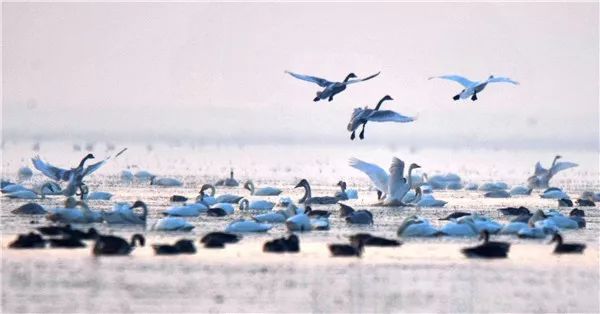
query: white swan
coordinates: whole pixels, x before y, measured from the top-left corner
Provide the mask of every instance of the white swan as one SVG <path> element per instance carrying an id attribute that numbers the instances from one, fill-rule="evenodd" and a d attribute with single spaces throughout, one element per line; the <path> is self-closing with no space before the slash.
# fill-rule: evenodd
<path id="1" fill-rule="evenodd" d="M 394 122 L 405 123 L 414 121 L 417 118 L 402 115 L 394 111 L 388 110 L 379 110 L 379 109 L 384 100 L 393 100 L 393 98 L 387 95 L 381 99 L 374 109 L 371 109 L 367 107 L 363 108 L 355 108 L 351 115 L 350 120 L 347 126 L 347 130 L 351 133 L 350 139 L 354 140 L 355 136 L 355 132 L 360 125 L 362 125 L 362 129 L 359 135 L 360 140 L 364 139 L 364 135 L 365 127 L 368 121 L 379 122 Z"/>
<path id="2" fill-rule="evenodd" d="M 325 89 L 316 93 L 316 97 L 312 100 L 316 102 L 320 100 L 328 99 L 328 101 L 332 101 L 334 96 L 339 93 L 345 90 L 348 85 L 368 80 L 378 76 L 380 72 L 362 79 L 350 80 L 357 77 L 353 72 L 347 75 L 343 82 L 331 82 L 325 79 L 312 76 L 305 75 L 293 73 L 286 70 L 285 72 L 298 79 L 314 83 Z"/>
<path id="3" fill-rule="evenodd" d="M 139 170 L 141 171 L 138 171 L 134 174 L 135 178 L 136 178 L 141 181 L 145 181 L 149 180 L 156 175 L 144 170 Z"/>
<path id="4" fill-rule="evenodd" d="M 26 166 L 22 166 L 24 167 L 19 168 L 18 172 L 18 176 L 19 180 L 23 180 L 22 181 L 30 179 L 33 175 L 33 174 L 32 170 L 28 167 Z"/>
<path id="5" fill-rule="evenodd" d="M 92 192 L 88 194 L 84 194 L 84 199 L 87 200 L 110 200 L 114 194 L 107 192 L 95 191 L 97 192 Z"/>
<path id="6" fill-rule="evenodd" d="M 446 205 L 447 203 L 446 201 L 440 200 L 435 199 L 432 194 L 423 194 L 420 187 L 416 187 L 416 192 L 415 199 L 413 199 L 412 204 L 413 202 L 416 206 L 423 207 L 442 207 Z"/>
<path id="7" fill-rule="evenodd" d="M 277 188 L 271 187 L 263 187 L 256 189 L 252 181 L 248 181 L 244 183 L 244 188 L 249 190 L 251 193 L 251 195 L 258 196 L 277 196 L 282 193 L 282 190 Z"/>
<path id="8" fill-rule="evenodd" d="M 510 194 L 513 196 L 518 195 L 530 195 L 532 191 L 532 189 L 524 186 L 515 186 L 510 190 Z"/>
<path id="9" fill-rule="evenodd" d="M 156 178 L 156 176 L 152 176 L 150 179 L 150 185 L 153 185 L 167 187 L 179 187 L 183 185 L 184 184 L 180 181 L 176 179 L 172 178 Z"/>
<path id="10" fill-rule="evenodd" d="M 240 202 L 240 210 L 271 210 L 275 207 L 275 203 L 269 201 L 263 200 L 254 200 L 250 201 L 246 199 L 242 199 Z"/>
<path id="11" fill-rule="evenodd" d="M 148 213 L 148 209 L 146 204 L 142 201 L 138 200 L 130 206 L 126 203 L 118 203 L 114 205 L 112 211 L 102 213 L 103 219 L 106 223 L 111 224 L 137 224 L 142 225 L 146 224 L 146 221 Z M 142 213 L 137 215 L 134 211 L 135 208 L 142 208 Z"/>
<path id="12" fill-rule="evenodd" d="M 119 156 L 128 149 L 126 147 L 113 156 L 110 156 L 99 162 L 86 167 L 83 166 L 87 160 L 95 158 L 93 154 L 88 154 L 82 159 L 77 167 L 67 170 L 56 167 L 44 161 L 38 156 L 33 157 L 32 160 L 34 167 L 48 177 L 56 181 L 70 181 L 73 175 L 80 181 L 86 176 L 97 170 L 108 161 L 112 158 L 115 158 Z"/>
<path id="13" fill-rule="evenodd" d="M 531 177 L 528 178 L 528 188 L 549 188 L 549 182 L 555 174 L 561 171 L 578 166 L 578 164 L 570 162 L 557 162 L 558 158 L 559 159 L 563 157 L 559 155 L 556 155 L 549 169 L 546 169 L 542 167 L 539 161 L 536 163 L 534 173 Z"/>
<path id="14" fill-rule="evenodd" d="M 501 83 L 500 82 L 513 84 L 518 86 L 519 83 L 508 78 L 504 77 L 495 77 L 491 75 L 485 80 L 477 82 L 470 81 L 470 80 L 464 77 L 456 75 L 442 75 L 442 76 L 429 77 L 430 80 L 436 78 L 451 80 L 457 82 L 465 88 L 461 92 L 453 97 L 453 100 L 465 99 L 470 97 L 474 101 L 478 99 L 477 94 L 484 90 L 488 83 L 493 83 Z"/>
<path id="15" fill-rule="evenodd" d="M 255 221 L 246 220 L 240 219 L 242 220 L 237 220 L 230 223 L 227 227 L 225 231 L 228 232 L 238 233 L 245 232 L 266 232 L 272 228 L 273 225 L 260 223 Z"/>
<path id="16" fill-rule="evenodd" d="M 193 204 L 185 205 L 172 207 L 163 211 L 163 215 L 169 216 L 188 217 L 198 217 L 201 213 L 205 213 L 208 209 L 207 205 L 200 203 L 195 203 Z"/>
<path id="17" fill-rule="evenodd" d="M 444 225 L 439 231 L 445 235 L 452 236 L 475 236 L 479 234 L 478 228 L 475 225 L 474 219 L 470 216 L 465 216 L 458 218 L 460 219 L 453 220 Z"/>
<path id="18" fill-rule="evenodd" d="M 308 231 L 312 230 L 312 227 L 310 218 L 307 214 L 303 213 L 302 213 L 295 215 L 287 219 L 285 223 L 288 230 L 289 231 Z"/>
<path id="19" fill-rule="evenodd" d="M 502 182 L 485 182 L 487 183 L 483 183 L 479 188 L 480 191 L 490 192 L 491 191 L 505 190 L 508 189 L 508 185 L 506 183 Z"/>
<path id="20" fill-rule="evenodd" d="M 503 228 L 498 232 L 501 234 L 518 234 L 518 232 L 522 229 L 530 228 L 528 224 L 524 222 L 517 221 L 515 222 L 511 222 L 503 226 Z"/>
<path id="21" fill-rule="evenodd" d="M 189 231 L 196 227 L 184 219 L 179 217 L 169 217 L 171 216 L 162 218 L 157 221 L 152 225 L 151 229 L 157 231 Z"/>
<path id="22" fill-rule="evenodd" d="M 290 217 L 287 211 L 285 210 L 277 210 L 269 213 L 260 214 L 253 217 L 254 220 L 260 223 L 283 223 Z"/>
<path id="23" fill-rule="evenodd" d="M 358 199 L 358 191 L 355 189 L 348 189 L 347 187 L 347 183 L 344 181 L 339 181 L 336 185 L 340 187 L 341 191 L 338 192 L 334 195 L 337 197 L 341 200 L 356 199 Z"/>
<path id="24" fill-rule="evenodd" d="M 81 201 L 75 202 L 75 206 L 72 206 L 74 201 L 73 197 L 69 197 L 65 202 L 65 208 L 58 208 L 50 209 L 48 214 L 47 219 L 54 222 L 69 223 L 87 223 L 102 222 L 103 218 L 101 212 L 96 211 L 92 211 L 85 202 Z M 82 207 L 78 210 L 77 206 Z"/>
<path id="25" fill-rule="evenodd" d="M 201 193 L 201 198 L 203 194 L 204 195 L 210 196 L 212 199 L 203 199 L 203 202 L 207 202 L 209 200 L 212 202 L 214 200 L 215 203 L 226 203 L 237 204 L 241 201 L 243 197 L 241 196 L 229 194 L 225 194 L 221 195 L 215 197 L 216 188 L 212 185 L 210 184 L 205 184 L 202 186 Z M 203 192 L 207 190 L 211 190 L 210 191 L 209 195 Z"/>
<path id="26" fill-rule="evenodd" d="M 570 199 L 570 198 L 567 193 L 558 188 L 548 188 L 541 194 L 540 195 L 541 198 L 548 199 Z"/>
<path id="27" fill-rule="evenodd" d="M 382 204 L 386 206 L 403 206 L 405 205 L 402 200 L 409 190 L 412 183 L 412 170 L 421 167 L 414 163 L 409 166 L 407 177 L 404 177 L 404 162 L 394 156 L 390 169 L 390 176 L 381 168 L 379 166 L 362 161 L 355 158 L 350 158 L 349 165 L 367 174 L 378 190 L 387 193 Z"/>
<path id="28" fill-rule="evenodd" d="M 439 235 L 439 230 L 432 226 L 429 221 L 424 218 L 416 216 L 409 216 L 404 220 L 400 226 L 397 231 L 397 235 L 401 237 L 428 237 L 435 236 Z"/>
<path id="29" fill-rule="evenodd" d="M 133 182 L 134 178 L 134 176 L 132 172 L 128 170 L 122 170 L 120 174 L 120 180 L 125 184 L 130 184 Z"/>

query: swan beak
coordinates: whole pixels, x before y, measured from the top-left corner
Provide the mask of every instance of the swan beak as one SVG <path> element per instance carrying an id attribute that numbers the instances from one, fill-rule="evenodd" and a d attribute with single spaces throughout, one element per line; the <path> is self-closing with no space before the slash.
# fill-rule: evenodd
<path id="1" fill-rule="evenodd" d="M 302 182 L 299 182 L 294 188 L 302 187 L 302 185 L 303 187 Z"/>

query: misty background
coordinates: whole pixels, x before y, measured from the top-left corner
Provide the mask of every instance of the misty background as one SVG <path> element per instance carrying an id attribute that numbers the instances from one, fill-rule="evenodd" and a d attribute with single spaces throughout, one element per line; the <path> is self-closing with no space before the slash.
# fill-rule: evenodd
<path id="1" fill-rule="evenodd" d="M 27 140 L 170 141 L 245 144 L 340 144 L 356 150 L 361 144 L 385 145 L 390 147 L 519 148 L 552 150 L 571 149 L 598 151 L 599 139 L 598 101 L 599 79 L 598 3 L 378 3 L 68 3 L 2 3 L 3 142 Z M 364 143 L 350 142 L 346 126 L 355 106 L 373 106 L 387 93 L 396 100 L 384 103 L 384 108 L 419 117 L 411 124 L 368 124 Z M 341 81 L 351 71 L 362 77 L 381 71 L 380 77 L 352 86 L 329 102 L 311 102 L 319 86 L 284 75 L 285 70 Z M 431 75 L 460 74 L 477 81 L 491 75 L 508 76 L 522 85 L 494 84 L 481 93 L 477 102 L 451 100 L 463 87 L 453 81 L 427 80 Z"/>

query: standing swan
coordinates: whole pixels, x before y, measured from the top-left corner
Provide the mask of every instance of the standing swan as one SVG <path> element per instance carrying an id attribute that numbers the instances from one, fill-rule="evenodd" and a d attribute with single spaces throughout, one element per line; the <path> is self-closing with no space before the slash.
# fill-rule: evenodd
<path id="1" fill-rule="evenodd" d="M 557 162 L 558 158 L 559 159 L 563 157 L 559 155 L 556 155 L 549 169 L 546 169 L 542 167 L 539 161 L 536 163 L 534 173 L 531 177 L 528 178 L 528 188 L 549 188 L 549 182 L 555 174 L 560 171 L 579 166 L 578 164 L 570 162 Z"/>
<path id="2" fill-rule="evenodd" d="M 364 135 L 365 127 L 368 121 L 381 122 L 398 122 L 403 123 L 415 121 L 415 118 L 402 115 L 396 112 L 389 110 L 379 110 L 383 102 L 387 100 L 393 100 L 392 96 L 386 95 L 379 102 L 373 110 L 367 107 L 363 108 L 355 108 L 348 123 L 347 130 L 352 132 L 350 138 L 350 139 L 354 141 L 356 129 L 362 124 L 362 129 L 359 135 L 360 140 L 364 139 Z"/>
<path id="3" fill-rule="evenodd" d="M 470 80 L 464 77 L 456 75 L 444 75 L 442 76 L 430 77 L 429 80 L 436 78 L 451 80 L 463 85 L 464 89 L 458 94 L 453 97 L 453 100 L 465 99 L 470 97 L 472 101 L 478 100 L 477 94 L 484 90 L 488 83 L 493 83 L 500 82 L 511 83 L 517 86 L 519 83 L 508 78 L 504 77 L 495 77 L 491 75 L 485 80 L 477 82 L 470 81 Z"/>
<path id="4" fill-rule="evenodd" d="M 318 91 L 315 98 L 312 100 L 315 102 L 322 100 L 328 99 L 328 101 L 332 101 L 334 96 L 339 93 L 345 90 L 348 85 L 368 80 L 378 76 L 380 72 L 362 79 L 349 80 L 352 78 L 358 78 L 353 72 L 347 75 L 343 82 L 332 82 L 325 79 L 312 76 L 305 75 L 293 73 L 286 70 L 285 72 L 298 79 L 314 83 L 325 89 L 322 91 Z"/>
<path id="5" fill-rule="evenodd" d="M 403 161 L 395 157 L 392 160 L 392 164 L 390 167 L 390 176 L 379 166 L 362 161 L 355 158 L 350 159 L 350 166 L 351 166 L 367 174 L 379 191 L 387 193 L 381 205 L 390 206 L 406 206 L 402 201 L 403 197 L 408 193 L 412 184 L 412 173 L 413 169 L 420 168 L 419 164 L 412 163 L 409 168 L 406 178 L 404 176 L 404 171 L 405 165 Z"/>

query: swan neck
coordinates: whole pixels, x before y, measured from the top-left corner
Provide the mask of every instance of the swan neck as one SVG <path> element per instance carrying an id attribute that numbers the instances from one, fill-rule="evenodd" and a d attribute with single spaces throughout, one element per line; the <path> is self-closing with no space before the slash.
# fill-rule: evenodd
<path id="1" fill-rule="evenodd" d="M 305 190 L 305 192 L 303 196 L 299 201 L 300 203 L 304 203 L 307 199 L 311 198 L 311 189 L 309 184 L 307 183 L 302 184 L 302 186 Z"/>
<path id="2" fill-rule="evenodd" d="M 82 168 L 87 159 L 91 158 L 90 156 L 86 155 L 80 162 L 78 166 L 78 168 Z"/>
<path id="3" fill-rule="evenodd" d="M 376 106 L 374 110 L 376 111 L 379 110 L 382 104 L 386 99 L 387 101 L 387 98 L 385 97 L 381 99 Z"/>

